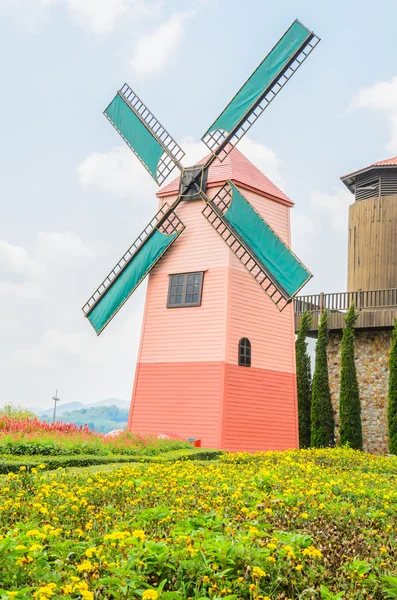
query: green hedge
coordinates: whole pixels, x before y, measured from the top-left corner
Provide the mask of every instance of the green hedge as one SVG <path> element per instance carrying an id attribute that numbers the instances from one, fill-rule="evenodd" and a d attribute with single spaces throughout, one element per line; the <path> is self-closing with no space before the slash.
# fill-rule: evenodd
<path id="1" fill-rule="evenodd" d="M 81 467 L 105 464 L 118 463 L 159 462 L 173 462 L 177 460 L 208 460 L 215 459 L 222 454 L 223 451 L 207 449 L 192 449 L 171 451 L 157 456 L 148 456 L 140 455 L 136 456 L 114 455 L 97 456 L 89 455 L 45 456 L 36 455 L 20 457 L 21 456 L 0 455 L 0 474 L 6 474 L 10 472 L 19 472 L 21 467 L 25 466 L 28 470 L 34 467 L 36 468 L 43 463 L 46 467 L 46 470 L 52 470 L 62 467 Z"/>

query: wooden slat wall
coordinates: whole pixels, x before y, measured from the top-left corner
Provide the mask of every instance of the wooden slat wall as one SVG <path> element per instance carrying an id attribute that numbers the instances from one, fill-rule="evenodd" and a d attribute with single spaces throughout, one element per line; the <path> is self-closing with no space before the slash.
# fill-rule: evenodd
<path id="1" fill-rule="evenodd" d="M 348 291 L 397 288 L 397 194 L 393 196 L 385 196 L 359 201 L 350 206 L 349 213 L 348 277 Z"/>

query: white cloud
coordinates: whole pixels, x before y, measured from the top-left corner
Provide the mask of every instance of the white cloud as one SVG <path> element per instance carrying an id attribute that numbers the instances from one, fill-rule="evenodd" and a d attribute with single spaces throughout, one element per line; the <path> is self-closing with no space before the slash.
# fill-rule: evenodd
<path id="1" fill-rule="evenodd" d="M 39 30 L 48 23 L 50 14 L 49 10 L 51 5 L 55 4 L 60 0 L 0 0 L 0 17 L 3 16 L 13 18 L 20 27 L 32 32 Z"/>
<path id="2" fill-rule="evenodd" d="M 67 232 L 39 232 L 38 235 L 37 249 L 38 253 L 43 259 L 50 258 L 53 260 L 58 258 L 77 259 L 89 259 L 95 256 L 94 250 L 86 245 L 76 233 L 69 231 Z"/>
<path id="3" fill-rule="evenodd" d="M 185 33 L 186 21 L 195 14 L 193 12 L 176 13 L 169 19 L 151 33 L 142 36 L 136 43 L 133 55 L 129 62 L 134 72 L 139 75 L 147 75 L 161 70 L 173 56 L 181 43 Z"/>
<path id="4" fill-rule="evenodd" d="M 334 230 L 346 232 L 347 226 L 349 205 L 353 202 L 354 198 L 350 192 L 342 188 L 335 188 L 333 194 L 328 194 L 323 192 L 315 191 L 311 192 L 310 196 L 312 207 L 319 209 L 327 216 L 327 222 Z"/>
<path id="5" fill-rule="evenodd" d="M 131 349 L 138 346 L 141 324 L 141 311 L 136 311 L 126 316 L 128 304 L 124 309 L 124 318 L 119 319 L 118 324 L 114 321 L 109 329 L 98 338 L 87 321 L 83 322 L 83 330 L 71 332 L 55 329 L 48 330 L 39 342 L 16 352 L 13 357 L 13 361 L 48 369 L 56 367 L 61 367 L 68 361 L 78 362 L 84 368 L 91 366 L 111 369 L 111 364 L 116 364 L 123 352 L 130 354 Z M 132 307 L 130 303 L 130 312 Z"/>
<path id="6" fill-rule="evenodd" d="M 0 295 L 4 295 L 8 294 L 22 298 L 28 300 L 35 299 L 39 299 L 44 297 L 43 289 L 37 282 L 27 281 L 20 283 L 16 283 L 9 281 L 4 281 L 0 279 Z"/>
<path id="7" fill-rule="evenodd" d="M 293 208 L 291 212 L 291 223 L 292 241 L 294 245 L 295 238 L 296 239 L 304 241 L 311 243 L 312 238 L 316 235 L 317 230 L 315 222 L 313 218 L 306 214 L 300 212 Z"/>
<path id="8" fill-rule="evenodd" d="M 68 4 L 70 9 L 79 22 L 81 26 L 98 35 L 108 34 L 126 23 L 130 24 L 141 17 L 144 17 L 157 15 L 161 2 L 148 2 L 145 0 L 68 0 Z"/>
<path id="9" fill-rule="evenodd" d="M 49 22 L 50 16 L 50 7 L 56 4 L 66 6 L 82 28 L 98 35 L 106 35 L 119 28 L 125 28 L 135 21 L 140 18 L 157 16 L 163 0 L 0 0 L 0 14 L 14 19 L 20 27 L 33 31 L 39 30 Z"/>
<path id="10" fill-rule="evenodd" d="M 390 137 L 386 145 L 387 150 L 393 153 L 397 153 L 397 76 L 393 76 L 390 80 L 376 82 L 371 86 L 359 89 L 354 95 L 350 107 L 352 110 L 365 109 L 376 111 L 383 114 L 389 119 L 390 125 Z"/>
<path id="11" fill-rule="evenodd" d="M 46 271 L 40 263 L 33 259 L 25 249 L 19 246 L 11 244 L 4 240 L 0 240 L 0 276 L 12 275 L 23 276 L 31 278 L 35 278 L 40 276 Z"/>
<path id="12" fill-rule="evenodd" d="M 92 186 L 120 197 L 133 198 L 137 203 L 142 201 L 142 196 L 147 196 L 148 193 L 154 194 L 157 186 L 151 179 L 150 175 L 145 170 L 142 165 L 133 154 L 130 149 L 125 146 L 118 146 L 107 152 L 102 153 L 94 152 L 88 155 L 78 167 L 79 178 L 80 184 L 84 187 L 88 187 Z"/>

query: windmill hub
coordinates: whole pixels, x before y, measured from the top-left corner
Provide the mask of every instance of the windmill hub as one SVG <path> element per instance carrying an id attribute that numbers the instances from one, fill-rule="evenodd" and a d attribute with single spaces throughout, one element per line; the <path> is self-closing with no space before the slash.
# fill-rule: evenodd
<path id="1" fill-rule="evenodd" d="M 197 199 L 201 197 L 201 193 L 205 192 L 208 170 L 201 166 L 195 166 L 185 168 L 182 173 L 180 179 L 180 186 L 179 195 L 186 200 Z"/>

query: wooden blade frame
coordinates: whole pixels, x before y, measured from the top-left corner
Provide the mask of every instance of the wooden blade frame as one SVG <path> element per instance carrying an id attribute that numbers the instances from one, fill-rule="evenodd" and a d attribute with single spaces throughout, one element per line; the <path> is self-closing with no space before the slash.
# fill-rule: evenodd
<path id="1" fill-rule="evenodd" d="M 204 143 L 214 154 L 221 162 L 230 152 L 266 109 L 311 53 L 320 41 L 320 37 L 310 31 L 308 37 L 284 67 L 279 72 L 276 79 L 272 81 L 270 85 L 266 87 L 261 95 L 255 103 L 230 132 L 219 129 L 210 132 L 211 127 L 205 135 L 201 138 Z M 239 89 L 243 89 L 250 77 L 244 85 Z"/>
<path id="2" fill-rule="evenodd" d="M 125 83 L 117 93 L 122 98 L 161 147 L 164 151 L 157 166 L 157 177 L 155 178 L 137 151 L 128 141 L 108 116 L 105 109 L 104 114 L 112 125 L 121 136 L 146 169 L 154 179 L 158 185 L 162 185 L 165 180 L 177 165 L 182 170 L 180 162 L 185 153 L 177 143 L 130 87 Z"/>
<path id="3" fill-rule="evenodd" d="M 269 272 L 263 264 L 257 260 L 247 245 L 233 228 L 223 217 L 231 202 L 232 198 L 232 192 L 227 182 L 219 191 L 211 201 L 207 197 L 206 205 L 202 213 L 208 221 L 240 261 L 264 292 L 269 296 L 280 312 L 292 301 L 292 297 L 284 290 Z M 294 296 L 302 289 L 299 287 Z"/>
<path id="4" fill-rule="evenodd" d="M 166 235 L 178 233 L 178 237 L 186 227 L 175 213 L 172 208 L 165 204 L 158 212 L 149 223 L 135 241 L 129 248 L 92 295 L 82 308 L 83 313 L 87 318 L 90 313 L 103 297 L 128 265 L 134 258 L 138 252 L 156 230 Z M 159 258 L 145 274 L 130 293 L 128 298 L 157 263 Z M 122 306 L 122 304 L 106 324 L 112 320 Z"/>

